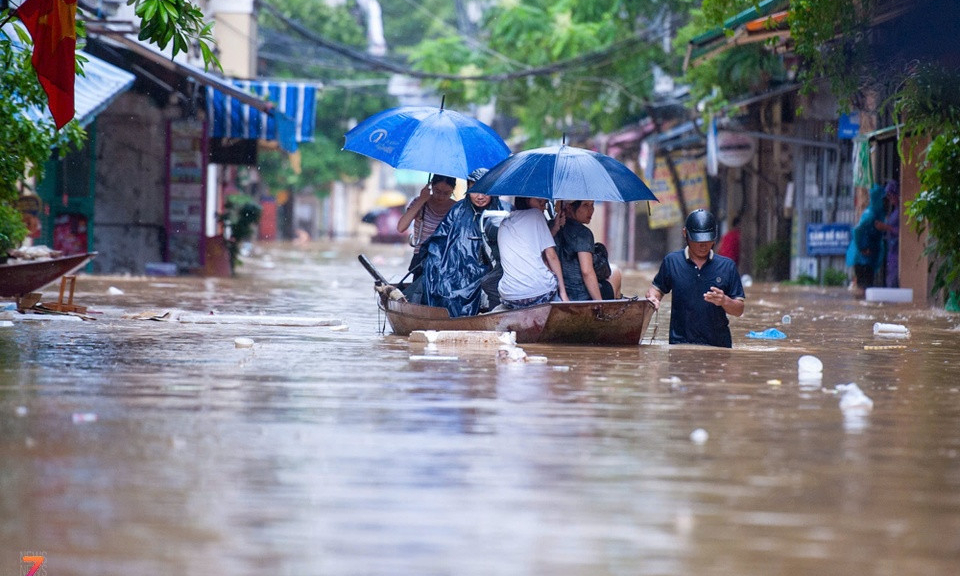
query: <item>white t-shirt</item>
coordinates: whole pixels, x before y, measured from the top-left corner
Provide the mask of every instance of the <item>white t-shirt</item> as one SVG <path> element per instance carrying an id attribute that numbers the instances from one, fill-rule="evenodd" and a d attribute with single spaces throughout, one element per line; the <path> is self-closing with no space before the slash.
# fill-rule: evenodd
<path id="1" fill-rule="evenodd" d="M 556 246 L 542 211 L 535 209 L 527 209 L 512 212 L 500 225 L 498 235 L 498 243 L 503 271 L 503 276 L 498 285 L 498 291 L 503 300 L 519 300 L 536 297 L 554 291 L 557 287 L 557 279 L 544 262 L 542 254 L 546 249 Z"/>

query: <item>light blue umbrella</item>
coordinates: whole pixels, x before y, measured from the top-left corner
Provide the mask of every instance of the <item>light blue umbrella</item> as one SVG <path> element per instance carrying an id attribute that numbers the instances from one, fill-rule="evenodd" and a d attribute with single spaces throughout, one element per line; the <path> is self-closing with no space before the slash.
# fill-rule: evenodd
<path id="1" fill-rule="evenodd" d="M 636 201 L 643 200 L 658 201 L 647 185 L 630 169 L 614 158 L 590 150 L 564 145 L 522 151 L 509 157 L 491 169 L 470 189 L 470 193 L 481 193 L 498 196 L 518 196 L 544 198 L 551 200 Z"/>
<path id="2" fill-rule="evenodd" d="M 395 168 L 415 170 L 465 179 L 476 168 L 490 168 L 511 154 L 509 148 L 491 127 L 469 116 L 440 108 L 425 106 L 405 106 L 382 111 L 364 120 L 346 134 L 343 148 L 382 161 Z"/>

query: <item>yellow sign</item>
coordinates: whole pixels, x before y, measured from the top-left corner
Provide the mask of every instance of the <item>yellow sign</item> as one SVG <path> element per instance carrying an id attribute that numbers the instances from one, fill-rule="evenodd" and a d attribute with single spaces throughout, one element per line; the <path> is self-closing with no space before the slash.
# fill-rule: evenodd
<path id="1" fill-rule="evenodd" d="M 648 226 L 652 229 L 664 228 L 682 224 L 686 215 L 682 214 L 676 187 L 664 157 L 658 157 L 655 163 L 654 176 L 651 189 L 660 201 L 659 203 L 651 203 Z M 703 158 L 692 158 L 678 157 L 673 160 L 683 191 L 683 196 L 688 212 L 700 208 L 709 209 L 709 203 Z"/>

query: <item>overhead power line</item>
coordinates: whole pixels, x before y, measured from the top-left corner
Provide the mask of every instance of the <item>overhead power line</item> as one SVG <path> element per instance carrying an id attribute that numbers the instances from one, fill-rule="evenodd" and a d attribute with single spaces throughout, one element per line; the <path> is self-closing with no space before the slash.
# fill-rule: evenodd
<path id="1" fill-rule="evenodd" d="M 367 65 L 370 69 L 400 74 L 421 79 L 498 82 L 530 77 L 549 75 L 568 70 L 601 65 L 616 57 L 622 57 L 624 53 L 634 47 L 648 42 L 647 33 L 635 35 L 625 40 L 612 44 L 606 48 L 547 65 L 518 71 L 493 74 L 463 75 L 422 72 L 396 62 L 374 56 L 349 46 L 324 38 L 300 23 L 286 16 L 268 2 L 263 1 L 259 4 L 280 21 L 305 38 L 321 46 L 350 59 Z"/>

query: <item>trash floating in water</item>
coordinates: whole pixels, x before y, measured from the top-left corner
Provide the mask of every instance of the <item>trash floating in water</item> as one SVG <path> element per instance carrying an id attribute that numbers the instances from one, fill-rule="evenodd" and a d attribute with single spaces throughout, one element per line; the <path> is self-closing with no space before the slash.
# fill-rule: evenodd
<path id="1" fill-rule="evenodd" d="M 570 371 L 570 367 L 566 365 L 560 365 L 556 366 L 553 366 L 552 369 L 557 372 L 568 372 Z"/>
<path id="2" fill-rule="evenodd" d="M 506 364 L 527 363 L 528 359 L 526 352 L 520 347 L 512 347 L 506 346 L 499 349 L 496 356 L 497 363 Z"/>
<path id="3" fill-rule="evenodd" d="M 98 417 L 96 413 L 72 413 L 72 421 L 74 424 L 87 423 L 92 423 L 97 421 Z"/>
<path id="4" fill-rule="evenodd" d="M 784 315 L 782 318 L 781 323 L 785 325 L 787 325 L 791 324 L 792 320 L 792 319 L 790 315 Z"/>
<path id="5" fill-rule="evenodd" d="M 107 291 L 108 296 L 109 295 L 123 295 L 124 293 L 122 290 L 113 286 L 110 286 Z"/>
<path id="6" fill-rule="evenodd" d="M 234 340 L 235 348 L 250 348 L 254 346 L 254 340 L 250 338 L 244 337 L 239 337 Z"/>
<path id="7" fill-rule="evenodd" d="M 488 331 L 451 330 L 447 331 L 425 330 L 423 331 L 412 331 L 409 337 L 409 342 L 444 344 L 464 344 L 486 346 L 516 346 L 516 333 L 512 331 L 504 332 Z"/>
<path id="8" fill-rule="evenodd" d="M 661 383 L 675 384 L 679 384 L 681 381 L 680 377 L 674 376 L 669 376 L 671 377 L 660 378 L 659 381 Z"/>
<path id="9" fill-rule="evenodd" d="M 904 325 L 888 323 L 884 323 L 876 322 L 873 327 L 873 332 L 875 336 L 887 337 L 890 338 L 908 338 L 910 334 L 908 328 Z"/>
<path id="10" fill-rule="evenodd" d="M 821 375 L 823 370 L 823 363 L 818 357 L 811 355 L 803 355 L 798 360 L 798 372 L 801 374 Z"/>
<path id="11" fill-rule="evenodd" d="M 456 356 L 427 355 L 411 355 L 409 358 L 410 361 L 436 361 L 440 362 L 447 361 L 457 361 L 459 358 Z"/>
<path id="12" fill-rule="evenodd" d="M 745 335 L 749 338 L 760 339 L 782 339 L 786 338 L 786 334 L 775 328 L 769 328 L 760 332 L 756 331 L 749 332 Z"/>
<path id="13" fill-rule="evenodd" d="M 696 444 L 704 444 L 709 438 L 709 433 L 705 430 L 701 428 L 698 428 L 691 432 L 690 436 L 690 440 Z"/>
<path id="14" fill-rule="evenodd" d="M 870 411 L 873 407 L 873 401 L 860 389 L 856 383 L 835 385 L 835 391 L 841 395 L 840 399 L 839 406 L 842 411 Z"/>
<path id="15" fill-rule="evenodd" d="M 19 417 L 23 417 L 27 415 L 28 411 L 27 407 L 23 406 L 18 406 L 15 411 L 16 415 Z"/>
<path id="16" fill-rule="evenodd" d="M 771 379 L 766 381 L 766 384 L 774 386 L 778 386 L 782 384 L 782 381 L 778 379 Z"/>

